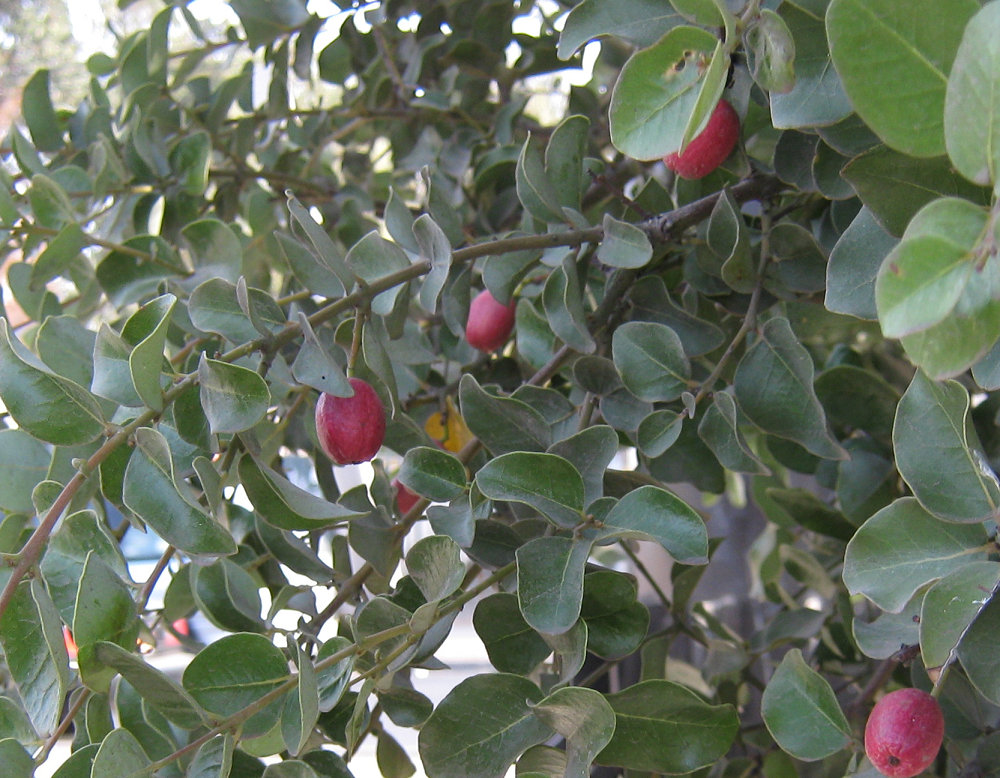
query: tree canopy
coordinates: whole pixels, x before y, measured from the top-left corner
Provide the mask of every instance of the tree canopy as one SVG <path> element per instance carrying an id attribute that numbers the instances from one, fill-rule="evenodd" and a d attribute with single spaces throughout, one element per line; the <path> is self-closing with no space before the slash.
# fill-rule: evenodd
<path id="1" fill-rule="evenodd" d="M 55 777 L 344 778 L 359 745 L 373 739 L 384 778 L 482 778 L 601 775 L 800 778 L 877 776 L 862 747 L 866 715 L 887 692 L 909 686 L 932 693 L 944 712 L 944 747 L 928 769 L 940 776 L 990 776 L 1000 771 L 1000 614 L 997 528 L 1000 452 L 1000 1 L 954 0 L 387 0 L 369 3 L 229 0 L 230 25 L 201 20 L 202 3 L 160 2 L 149 24 L 86 60 L 86 96 L 65 105 L 50 70 L 37 70 L 23 86 L 23 116 L 0 147 L 0 230 L 7 274 L 0 309 L 0 649 L 0 765 L 10 778 L 30 778 L 65 735 L 74 747 Z M 717 517 L 748 507 L 764 520 L 745 553 L 753 580 L 731 577 L 730 601 L 754 602 L 752 623 L 700 596 L 699 583 L 730 542 Z M 495 671 L 466 678 L 435 703 L 417 687 L 415 671 L 441 671 L 437 653 L 465 609 Z M 170 634 L 194 654 L 179 680 L 159 670 L 144 652 Z M 147 577 L 135 581 L 122 544 L 144 532 L 166 545 Z M 206 645 L 177 626 L 197 614 L 224 635 Z M 400 728 L 419 729 L 418 752 L 408 753 L 392 736 Z M 363 484 L 339 464 L 371 459 Z M 669 571 L 647 565 L 651 545 L 670 557 Z M 677 166 L 684 153 L 704 155 L 705 166 Z"/>

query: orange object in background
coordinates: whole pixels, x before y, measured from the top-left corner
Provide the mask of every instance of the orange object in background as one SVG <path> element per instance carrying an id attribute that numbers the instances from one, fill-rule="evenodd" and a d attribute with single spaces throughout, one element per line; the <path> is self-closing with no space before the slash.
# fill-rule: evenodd
<path id="1" fill-rule="evenodd" d="M 429 417 L 424 426 L 425 431 L 441 445 L 444 449 L 453 453 L 457 453 L 474 438 L 454 404 L 449 396 L 446 400 L 447 409 L 446 413 L 436 412 Z"/>
<path id="2" fill-rule="evenodd" d="M 68 627 L 63 626 L 62 630 L 63 632 L 64 644 L 69 655 L 70 660 L 76 660 L 77 656 L 77 648 L 72 634 Z"/>

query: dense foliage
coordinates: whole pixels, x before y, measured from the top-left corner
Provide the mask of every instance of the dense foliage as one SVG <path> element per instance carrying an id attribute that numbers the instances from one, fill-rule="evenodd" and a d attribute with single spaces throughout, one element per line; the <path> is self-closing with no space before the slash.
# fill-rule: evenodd
<path id="1" fill-rule="evenodd" d="M 592 763 L 645 774 L 830 778 L 873 771 L 860 744 L 868 711 L 885 692 L 910 685 L 934 694 L 945 712 L 945 746 L 929 769 L 942 777 L 1000 772 L 1000 577 L 995 520 L 1000 503 L 1000 224 L 1000 3 L 971 0 L 583 0 L 387 0 L 311 13 L 304 0 L 230 0 L 239 23 L 213 31 L 182 2 L 165 3 L 148 27 L 89 59 L 90 90 L 79 106 L 53 106 L 49 72 L 38 71 L 24 87 L 23 120 L 3 145 L 0 222 L 7 259 L 6 310 L 0 308 L 0 553 L 0 633 L 6 689 L 0 700 L 0 763 L 4 777 L 27 778 L 69 732 L 75 749 L 56 776 L 346 777 L 353 751 L 372 737 L 385 778 L 408 778 L 418 758 L 430 778 L 490 776 L 589 776 Z M 349 375 L 373 385 L 389 417 L 370 486 L 352 487 L 319 449 L 313 417 L 318 395 L 350 396 Z M 751 503 L 767 520 L 749 551 L 757 622 L 748 629 L 699 599 L 698 584 L 725 537 L 705 509 Z M 467 678 L 436 705 L 410 683 L 414 669 L 440 670 L 435 654 L 466 607 L 497 672 Z M 740 117 L 741 140 L 719 169 L 696 181 L 675 178 L 660 161 L 697 138 L 723 95 Z M 479 352 L 463 339 L 470 301 L 486 288 L 501 307 L 516 300 L 515 333 L 496 353 Z M 178 682 L 155 668 L 140 650 L 171 633 L 196 653 Z M 145 531 L 169 544 L 147 579 L 132 581 L 121 543 Z M 202 647 L 174 626 L 197 614 L 227 635 Z M 419 754 L 404 752 L 391 728 L 419 728 Z M 669 574 L 642 562 L 655 543 L 673 559 Z M 397 488 L 420 498 L 400 511 Z M 600 684 L 620 664 L 613 693 Z"/>

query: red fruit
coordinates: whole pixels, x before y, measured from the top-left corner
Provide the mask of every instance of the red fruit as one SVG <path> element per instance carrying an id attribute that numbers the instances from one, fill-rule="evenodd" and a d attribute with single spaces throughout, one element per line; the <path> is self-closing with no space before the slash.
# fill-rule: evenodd
<path id="1" fill-rule="evenodd" d="M 725 99 L 721 99 L 717 104 L 704 130 L 691 141 L 682 153 L 673 152 L 663 159 L 666 167 L 686 179 L 700 179 L 715 170 L 731 153 L 738 139 L 740 130 L 740 122 L 738 114 Z"/>
<path id="2" fill-rule="evenodd" d="M 874 707 L 866 725 L 865 736 L 865 750 L 872 764 L 882 773 L 890 778 L 910 778 L 924 771 L 935 759 L 942 743 L 944 732 L 944 720 L 938 701 L 928 693 L 911 687 L 886 694 Z"/>
<path id="3" fill-rule="evenodd" d="M 396 495 L 397 504 L 401 513 L 407 514 L 420 498 L 419 495 L 415 494 L 405 487 L 397 478 L 393 480 L 392 484 L 396 490 Z"/>
<path id="4" fill-rule="evenodd" d="M 315 420 L 318 439 L 325 454 L 338 465 L 355 464 L 371 460 L 376 455 L 382 444 L 386 427 L 385 412 L 381 401 L 374 389 L 366 382 L 357 378 L 349 378 L 355 394 L 351 397 L 343 399 L 323 392 L 316 406 Z"/>
<path id="5" fill-rule="evenodd" d="M 514 328 L 516 302 L 513 300 L 506 306 L 497 301 L 488 290 L 484 290 L 471 302 L 466 328 L 466 339 L 469 344 L 483 352 L 493 352 L 499 349 L 505 344 Z"/>

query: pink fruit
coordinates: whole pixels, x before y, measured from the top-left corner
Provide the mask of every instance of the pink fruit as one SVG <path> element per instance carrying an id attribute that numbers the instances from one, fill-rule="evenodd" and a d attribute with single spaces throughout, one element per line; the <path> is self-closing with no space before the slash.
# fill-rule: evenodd
<path id="1" fill-rule="evenodd" d="M 385 412 L 381 400 L 369 383 L 357 378 L 349 378 L 355 394 L 351 397 L 344 398 L 322 393 L 316 406 L 315 420 L 318 439 L 325 454 L 338 465 L 355 464 L 371 460 L 377 453 L 383 442 L 386 426 Z"/>
<path id="2" fill-rule="evenodd" d="M 911 687 L 887 694 L 874 707 L 866 725 L 865 736 L 865 748 L 868 758 L 879 771 L 890 778 L 910 778 L 924 771 L 935 759 L 942 743 L 944 732 L 944 720 L 938 701 L 928 693 Z"/>
<path id="3" fill-rule="evenodd" d="M 497 301 L 488 290 L 484 290 L 475 297 L 470 306 L 469 314 L 466 326 L 466 339 L 469 344 L 483 352 L 493 352 L 499 349 L 505 344 L 514 328 L 516 302 L 513 300 L 506 306 Z"/>
<path id="4" fill-rule="evenodd" d="M 407 514 L 420 498 L 419 495 L 415 494 L 405 487 L 397 478 L 393 480 L 392 484 L 396 490 L 396 498 L 399 509 L 402 514 Z"/>
<path id="5" fill-rule="evenodd" d="M 673 152 L 663 159 L 666 167 L 686 179 L 700 179 L 715 170 L 732 152 L 740 133 L 740 122 L 738 114 L 724 98 L 719 100 L 704 130 L 691 141 L 682 153 Z"/>

